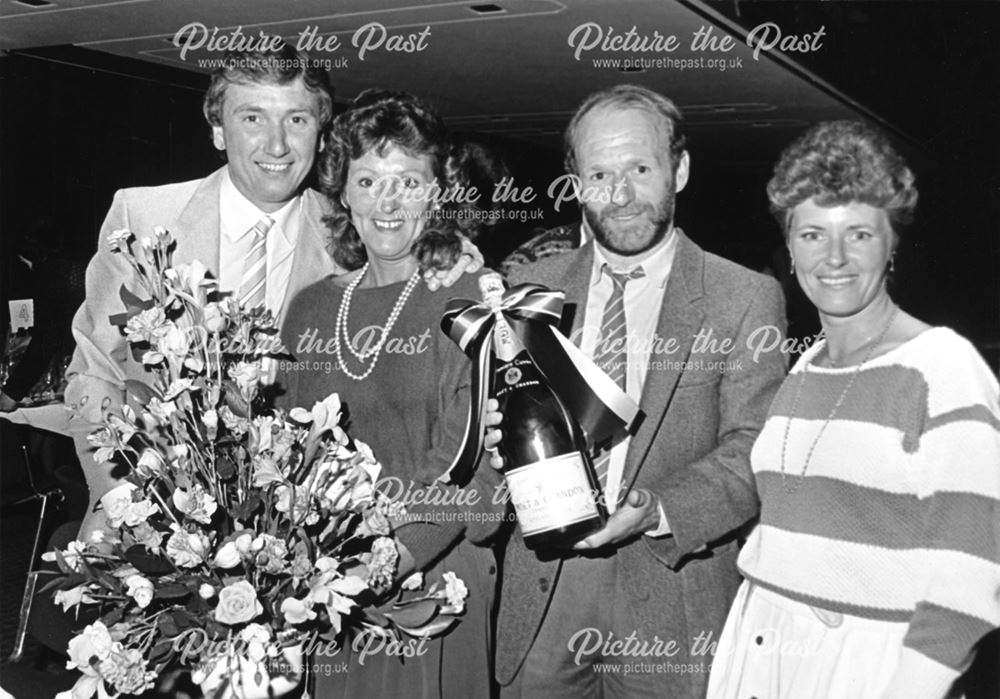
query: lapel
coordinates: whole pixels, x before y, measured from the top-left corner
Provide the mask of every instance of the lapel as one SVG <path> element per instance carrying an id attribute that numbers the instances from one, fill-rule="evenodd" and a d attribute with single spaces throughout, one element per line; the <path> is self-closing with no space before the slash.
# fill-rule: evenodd
<path id="1" fill-rule="evenodd" d="M 201 260 L 217 279 L 219 275 L 220 218 L 219 207 L 220 189 L 225 165 L 201 181 L 177 219 L 175 237 L 177 241 L 176 258 L 179 262 L 188 263 L 195 259 Z"/>
<path id="2" fill-rule="evenodd" d="M 279 324 L 283 321 L 285 312 L 298 291 L 336 271 L 336 266 L 328 253 L 329 231 L 322 219 L 328 212 L 325 207 L 321 195 L 310 189 L 306 189 L 301 196 L 299 232 L 292 263 L 291 275 L 288 286 L 279 314 Z"/>
<path id="3" fill-rule="evenodd" d="M 677 352 L 659 357 L 650 356 L 650 360 L 669 359 L 673 368 L 651 368 L 647 374 L 640 405 L 646 416 L 639 430 L 630 442 L 623 475 L 623 487 L 630 488 L 644 461 L 666 415 L 674 391 L 682 373 L 676 366 L 688 360 L 695 335 L 703 324 L 704 310 L 700 301 L 704 294 L 704 252 L 678 228 L 675 232 L 679 237 L 677 250 L 666 288 L 656 331 L 658 338 L 676 338 L 678 346 Z"/>
<path id="4" fill-rule="evenodd" d="M 560 286 L 565 292 L 564 320 L 568 310 L 573 314 L 569 337 L 574 344 L 579 347 L 589 291 L 594 255 L 594 244 L 592 240 L 576 251 L 567 255 L 569 263 L 564 271 Z"/>

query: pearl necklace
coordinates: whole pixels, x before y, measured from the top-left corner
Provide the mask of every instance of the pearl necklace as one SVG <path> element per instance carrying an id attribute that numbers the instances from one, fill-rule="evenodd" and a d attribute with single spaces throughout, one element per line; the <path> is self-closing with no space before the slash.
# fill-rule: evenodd
<path id="1" fill-rule="evenodd" d="M 814 452 L 827 427 L 832 421 L 841 407 L 865 364 L 871 359 L 875 350 L 883 341 L 899 310 L 898 305 L 893 311 L 889 319 L 866 353 L 865 357 L 855 369 L 813 441 L 807 453 L 803 468 L 794 481 L 788 482 L 791 476 L 786 476 L 786 455 L 789 433 L 792 420 L 796 414 L 808 371 L 809 363 L 804 364 L 786 424 L 782 445 L 780 468 L 782 486 L 785 492 L 791 494 L 795 493 L 803 482 Z"/>
<path id="2" fill-rule="evenodd" d="M 391 330 L 420 278 L 419 269 L 414 272 L 395 304 L 382 330 L 380 339 L 372 349 L 360 352 L 354 350 L 347 328 L 350 306 L 354 292 L 369 268 L 367 261 L 355 279 L 345 289 L 339 307 L 335 325 L 334 348 L 339 368 L 349 377 L 358 381 L 365 380 L 373 371 Z M 363 363 L 371 356 L 372 362 L 362 374 L 355 374 L 348 368 L 343 358 L 341 337 L 343 337 L 343 343 L 354 357 Z"/>

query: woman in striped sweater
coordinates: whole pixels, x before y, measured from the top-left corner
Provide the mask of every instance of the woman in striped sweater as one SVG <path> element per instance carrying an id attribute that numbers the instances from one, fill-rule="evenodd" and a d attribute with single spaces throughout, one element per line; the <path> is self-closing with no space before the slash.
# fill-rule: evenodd
<path id="1" fill-rule="evenodd" d="M 929 326 L 898 308 L 885 289 L 901 227 L 910 220 L 917 198 L 913 175 L 882 134 L 858 122 L 827 122 L 814 127 L 785 151 L 767 188 L 772 207 L 782 224 L 797 280 L 819 313 L 825 336 L 800 358 L 776 397 L 751 455 L 762 507 L 760 521 L 740 555 L 739 565 L 745 579 L 718 644 L 708 694 L 710 698 L 944 697 L 959 674 L 972 662 L 978 640 L 1000 623 L 1000 413 L 997 381 L 969 342 L 947 328 Z"/>

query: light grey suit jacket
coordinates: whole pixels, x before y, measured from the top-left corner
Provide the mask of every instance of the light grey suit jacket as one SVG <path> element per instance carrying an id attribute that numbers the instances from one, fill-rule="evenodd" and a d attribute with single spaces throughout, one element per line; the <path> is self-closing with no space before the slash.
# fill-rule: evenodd
<path id="1" fill-rule="evenodd" d="M 141 364 L 133 360 L 123 334 L 109 322 L 109 316 L 125 311 L 118 292 L 122 285 L 141 296 L 134 273 L 122 255 L 110 252 L 106 237 L 116 229 L 129 229 L 139 238 L 151 235 L 155 226 L 166 228 L 177 243 L 173 262 L 177 264 L 200 260 L 217 278 L 219 271 L 220 237 L 219 193 L 226 166 L 203 179 L 154 187 L 141 187 L 118 190 L 101 229 L 97 252 L 89 264 L 86 276 L 86 298 L 73 319 L 72 330 L 77 346 L 67 373 L 69 379 L 65 401 L 78 412 L 70 422 L 91 491 L 92 505 L 114 482 L 94 473 L 106 470 L 95 468 L 84 436 L 102 421 L 102 409 L 122 405 L 126 379 L 148 379 Z M 324 198 L 315 191 L 307 190 L 302 195 L 301 220 L 285 302 L 286 307 L 299 290 L 336 271 L 336 266 L 327 251 L 327 230 L 321 219 L 328 211 Z"/>
<path id="2" fill-rule="evenodd" d="M 675 338 L 680 348 L 674 353 L 652 356 L 640 404 L 647 417 L 631 441 L 624 470 L 624 483 L 649 490 L 660 499 L 673 535 L 663 538 L 640 537 L 617 548 L 622 594 L 641 623 L 640 640 L 676 641 L 682 651 L 673 657 L 644 659 L 677 663 L 711 662 L 711 654 L 691 657 L 691 645 L 699 633 L 712 633 L 716 641 L 740 580 L 735 563 L 739 535 L 760 509 L 748 456 L 774 394 L 784 378 L 787 363 L 779 352 L 763 353 L 755 363 L 747 337 L 760 326 L 774 326 L 784 332 L 783 296 L 776 281 L 704 251 L 678 230 L 679 243 L 665 293 L 656 332 L 660 338 Z M 505 686 L 515 678 L 539 629 L 560 574 L 561 560 L 540 560 L 515 533 L 508 546 L 501 588 L 496 661 L 498 681 Z M 572 324 L 563 331 L 577 330 L 582 324 L 593 260 L 593 242 L 584 247 L 511 270 L 511 283 L 534 282 L 567 292 L 563 320 Z M 664 673 L 664 696 L 691 697 L 704 695 L 708 672 Z M 717 350 L 692 353 L 693 340 L 700 329 L 711 329 L 715 338 L 732 338 L 736 347 L 726 355 Z"/>

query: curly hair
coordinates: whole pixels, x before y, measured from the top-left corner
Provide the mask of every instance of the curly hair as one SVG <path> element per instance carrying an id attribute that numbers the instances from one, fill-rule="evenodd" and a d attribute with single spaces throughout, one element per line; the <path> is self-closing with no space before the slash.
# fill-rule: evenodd
<path id="1" fill-rule="evenodd" d="M 221 126 L 223 105 L 226 90 L 230 84 L 251 84 L 286 85 L 301 77 L 306 89 L 317 94 L 320 108 L 319 127 L 325 129 L 332 117 L 332 96 L 327 73 L 318 64 L 311 61 L 305 52 L 299 51 L 284 43 L 281 48 L 267 51 L 241 51 L 227 52 L 223 57 L 221 66 L 213 70 L 209 87 L 203 101 L 203 113 L 210 126 Z"/>
<path id="2" fill-rule="evenodd" d="M 575 150 L 580 124 L 585 116 L 598 108 L 636 109 L 645 111 L 661 118 L 663 126 L 663 135 L 669 144 L 670 162 L 675 173 L 687 144 L 686 127 L 684 117 L 673 101 L 645 87 L 629 84 L 621 84 L 593 93 L 585 99 L 572 118 L 564 135 L 564 165 L 567 173 L 578 174 Z"/>
<path id="3" fill-rule="evenodd" d="M 801 203 L 813 197 L 820 206 L 833 206 L 859 202 L 885 210 L 896 235 L 912 221 L 918 197 L 914 175 L 883 133 L 868 125 L 858 121 L 832 121 L 821 123 L 813 127 L 785 149 L 767 186 L 771 210 L 787 236 L 792 210 Z"/>
<path id="4" fill-rule="evenodd" d="M 338 264 L 349 270 L 362 266 L 367 259 L 367 253 L 343 200 L 350 163 L 371 151 L 381 155 L 394 145 L 412 156 L 428 155 L 439 186 L 446 192 L 466 184 L 465 168 L 469 159 L 463 149 L 453 145 L 443 121 L 426 103 L 411 94 L 370 88 L 359 94 L 349 110 L 334 118 L 326 148 L 319 164 L 319 188 L 328 198 L 333 212 L 323 219 L 331 231 L 331 252 Z M 454 211 L 469 205 L 446 201 L 431 219 L 413 245 L 411 252 L 422 269 L 446 269 L 452 266 L 461 252 L 461 232 L 472 237 L 474 218 Z"/>

